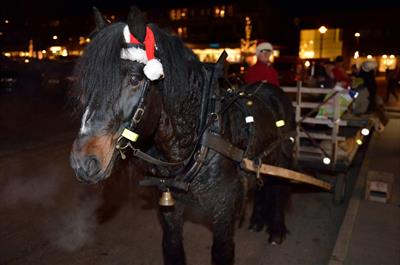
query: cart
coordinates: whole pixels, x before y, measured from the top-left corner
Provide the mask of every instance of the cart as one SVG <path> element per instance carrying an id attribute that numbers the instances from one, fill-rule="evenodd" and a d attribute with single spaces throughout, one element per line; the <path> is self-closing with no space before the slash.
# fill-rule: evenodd
<path id="1" fill-rule="evenodd" d="M 383 130 L 383 126 L 379 119 L 373 115 L 354 116 L 348 113 L 342 114 L 340 102 L 341 93 L 336 88 L 315 88 L 303 87 L 301 82 L 298 82 L 296 87 L 283 87 L 283 90 L 293 98 L 293 105 L 295 109 L 296 120 L 297 124 L 296 128 L 297 134 L 295 141 L 295 151 L 294 156 L 297 168 L 302 171 L 311 171 L 316 175 L 316 179 L 320 179 L 324 182 L 332 183 L 329 190 L 329 186 L 318 186 L 331 191 L 333 195 L 333 203 L 338 204 L 343 203 L 349 192 L 349 183 L 346 176 L 360 145 L 364 143 L 371 129 L 374 128 L 379 131 Z M 332 104 L 332 112 L 330 117 L 322 118 L 317 118 L 314 116 L 324 104 Z M 328 179 L 321 174 L 321 172 L 327 173 Z"/>

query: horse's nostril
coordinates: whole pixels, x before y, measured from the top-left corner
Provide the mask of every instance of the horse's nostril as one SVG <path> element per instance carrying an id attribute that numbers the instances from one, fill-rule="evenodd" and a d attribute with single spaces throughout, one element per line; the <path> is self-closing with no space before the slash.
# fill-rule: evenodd
<path id="1" fill-rule="evenodd" d="M 84 169 L 79 167 L 80 168 L 77 168 L 75 169 L 76 175 L 80 181 L 86 181 L 87 177 L 88 177 L 87 173 Z"/>
<path id="2" fill-rule="evenodd" d="M 100 170 L 99 165 L 100 167 L 100 163 L 98 159 L 94 156 L 90 156 L 86 159 L 85 163 L 85 167 L 88 175 L 90 176 L 94 175 Z"/>

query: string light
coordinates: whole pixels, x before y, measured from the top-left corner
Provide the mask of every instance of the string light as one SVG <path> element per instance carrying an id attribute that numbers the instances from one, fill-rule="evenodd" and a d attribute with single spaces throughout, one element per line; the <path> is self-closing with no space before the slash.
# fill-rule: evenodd
<path id="1" fill-rule="evenodd" d="M 361 130 L 361 134 L 365 136 L 368 136 L 370 132 L 368 128 L 364 128 Z"/>
<path id="2" fill-rule="evenodd" d="M 323 160 L 323 162 L 325 165 L 329 165 L 331 163 L 331 159 L 328 157 L 324 157 Z"/>

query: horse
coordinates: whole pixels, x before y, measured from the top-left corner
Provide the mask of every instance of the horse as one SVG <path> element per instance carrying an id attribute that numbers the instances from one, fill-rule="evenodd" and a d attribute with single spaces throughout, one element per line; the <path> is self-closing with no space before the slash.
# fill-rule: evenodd
<path id="1" fill-rule="evenodd" d="M 163 233 L 162 242 L 164 265 L 186 264 L 182 235 L 184 210 L 188 207 L 199 209 L 211 220 L 213 239 L 211 254 L 212 264 L 234 264 L 234 229 L 244 207 L 249 188 L 255 190 L 254 206 L 249 228 L 258 232 L 267 227 L 270 243 L 282 243 L 288 231 L 285 225 L 285 208 L 289 201 L 290 189 L 286 182 L 274 177 L 251 173 L 243 169 L 240 162 L 245 156 L 261 163 L 267 163 L 287 168 L 291 168 L 293 144 L 288 136 L 295 128 L 293 109 L 290 101 L 280 88 L 267 83 L 258 83 L 244 86 L 236 91 L 222 86 L 218 80 L 220 68 L 208 66 L 200 62 L 197 56 L 177 37 L 146 21 L 142 12 L 135 7 L 131 7 L 126 22 L 108 23 L 98 10 L 94 9 L 96 25 L 91 41 L 86 47 L 75 68 L 78 105 L 82 111 L 81 126 L 72 146 L 70 164 L 78 180 L 90 184 L 101 182 L 109 177 L 115 164 L 132 154 L 134 162 L 150 164 L 142 182 L 158 187 L 161 191 L 171 193 L 176 203 L 166 211 L 160 206 L 160 216 Z M 277 121 L 284 121 L 285 126 L 277 127 Z"/>

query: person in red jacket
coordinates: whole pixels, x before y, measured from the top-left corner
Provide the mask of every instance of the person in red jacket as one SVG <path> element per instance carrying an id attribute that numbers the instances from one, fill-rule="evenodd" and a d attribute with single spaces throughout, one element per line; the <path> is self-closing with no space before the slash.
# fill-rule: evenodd
<path id="1" fill-rule="evenodd" d="M 253 83 L 261 81 L 270 83 L 276 86 L 279 86 L 278 74 L 271 64 L 270 58 L 272 54 L 273 48 L 271 44 L 267 42 L 263 42 L 258 44 L 256 48 L 256 52 L 257 60 L 256 64 L 250 66 L 244 78 L 246 83 Z"/>
<path id="2" fill-rule="evenodd" d="M 351 81 L 345 70 L 344 65 L 344 58 L 341 56 L 337 56 L 335 60 L 335 65 L 332 71 L 334 77 L 334 81 L 342 87 L 347 89 L 351 82 L 349 81 Z"/>

